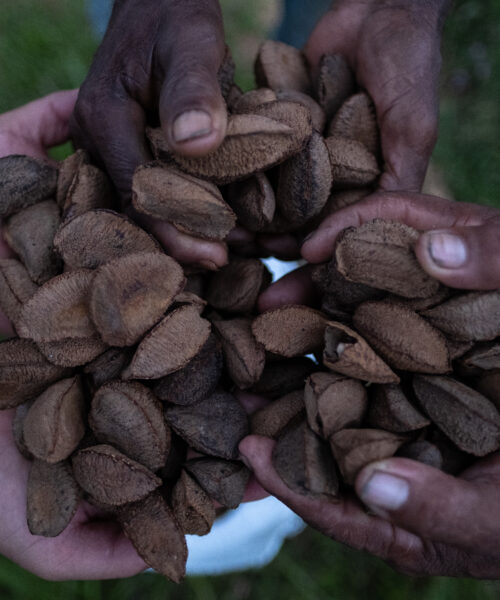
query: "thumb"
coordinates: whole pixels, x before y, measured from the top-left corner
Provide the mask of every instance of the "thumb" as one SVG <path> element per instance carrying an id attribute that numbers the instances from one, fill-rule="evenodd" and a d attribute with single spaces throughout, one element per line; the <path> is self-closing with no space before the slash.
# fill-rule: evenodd
<path id="1" fill-rule="evenodd" d="M 159 108 L 161 125 L 170 147 L 174 152 L 191 156 L 200 156 L 216 149 L 224 139 L 227 123 L 227 111 L 218 80 L 218 73 L 225 56 L 224 34 L 220 9 L 217 2 L 208 2 L 190 12 L 189 4 L 183 7 L 183 3 L 173 3 L 172 12 L 164 39 L 159 45 L 159 62 L 167 67 L 160 95 Z"/>
<path id="2" fill-rule="evenodd" d="M 500 502 L 498 488 L 493 477 L 487 483 L 470 481 L 453 477 L 429 466 L 406 459 L 396 458 L 370 464 L 360 473 L 356 481 L 356 491 L 361 500 L 376 514 L 388 520 L 394 525 L 433 542 L 449 544 L 463 548 L 477 548 L 485 555 L 496 542 L 500 533 L 500 520 L 491 519 L 492 515 L 498 514 Z"/>
<path id="3" fill-rule="evenodd" d="M 423 268 L 432 276 L 448 286 L 457 288 L 468 289 L 488 290 L 500 288 L 500 225 L 488 224 L 477 226 L 458 227 L 427 232 L 420 236 L 416 248 L 417 257 Z"/>
<path id="4" fill-rule="evenodd" d="M 0 115 L 0 156 L 12 154 L 26 154 L 31 156 L 46 157 L 46 149 L 67 141 L 69 137 L 69 121 L 77 98 L 78 90 L 74 89 L 56 92 Z"/>

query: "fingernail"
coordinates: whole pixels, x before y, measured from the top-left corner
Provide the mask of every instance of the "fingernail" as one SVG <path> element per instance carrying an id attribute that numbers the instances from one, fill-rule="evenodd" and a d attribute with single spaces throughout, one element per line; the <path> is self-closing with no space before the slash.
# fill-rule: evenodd
<path id="1" fill-rule="evenodd" d="M 454 234 L 443 232 L 429 232 L 429 238 L 428 247 L 430 255 L 435 263 L 440 267 L 450 269 L 462 267 L 465 263 L 467 258 L 467 249 L 462 239 Z"/>
<path id="2" fill-rule="evenodd" d="M 198 264 L 202 267 L 208 270 L 215 271 L 219 269 L 218 265 L 214 262 L 210 260 L 200 260 Z"/>
<path id="3" fill-rule="evenodd" d="M 375 510 L 379 509 L 392 511 L 400 509 L 408 499 L 409 493 L 409 485 L 405 480 L 387 473 L 379 471 L 375 471 L 362 488 L 360 495 L 361 500 L 367 505 Z"/>
<path id="4" fill-rule="evenodd" d="M 176 119 L 173 125 L 173 138 L 175 142 L 183 142 L 208 135 L 212 130 L 212 120 L 210 115 L 204 111 L 196 110 L 191 110 L 183 113 Z"/>

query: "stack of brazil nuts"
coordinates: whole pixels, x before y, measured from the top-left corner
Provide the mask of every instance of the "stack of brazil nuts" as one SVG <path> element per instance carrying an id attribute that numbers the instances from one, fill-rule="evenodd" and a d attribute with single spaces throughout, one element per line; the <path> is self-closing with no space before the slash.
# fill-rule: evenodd
<path id="1" fill-rule="evenodd" d="M 184 534 L 207 534 L 215 518 L 214 503 L 234 509 L 243 497 L 250 473 L 238 459 L 238 441 L 251 432 L 275 438 L 274 465 L 285 482 L 297 492 L 334 503 L 367 462 L 396 454 L 419 460 L 452 473 L 500 448 L 500 292 L 462 292 L 446 288 L 423 273 L 412 250 L 419 233 L 399 223 L 377 221 L 342 233 L 331 261 L 315 268 L 313 275 L 321 300 L 320 307 L 288 306 L 257 315 L 256 299 L 272 278 L 258 256 L 231 254 L 229 264 L 215 273 L 179 266 L 140 225 L 119 212 L 111 183 L 81 150 L 56 167 L 21 155 L 0 159 L 0 213 L 6 239 L 18 258 L 0 260 L 0 306 L 15 327 L 16 337 L 0 343 L 0 409 L 17 408 L 12 428 L 19 451 L 32 462 L 28 486 L 28 526 L 34 535 L 56 536 L 64 530 L 83 498 L 114 515 L 146 563 L 176 582 L 183 578 L 187 553 Z M 326 215 L 371 193 L 379 175 L 379 141 L 372 103 L 366 94 L 357 91 L 347 65 L 338 55 L 323 58 L 318 78 L 312 81 L 300 52 L 277 42 L 265 42 L 256 61 L 257 89 L 243 94 L 232 82 L 233 67 L 229 53 L 219 75 L 228 105 L 228 134 L 220 148 L 205 158 L 191 159 L 171 154 L 159 129 L 146 130 L 155 161 L 137 168 L 133 181 L 133 207 L 135 212 L 170 222 L 181 231 L 206 240 L 224 240 L 236 224 L 256 233 L 303 233 L 314 228 Z M 267 397 L 270 404 L 248 417 L 233 394 L 239 388 Z"/>

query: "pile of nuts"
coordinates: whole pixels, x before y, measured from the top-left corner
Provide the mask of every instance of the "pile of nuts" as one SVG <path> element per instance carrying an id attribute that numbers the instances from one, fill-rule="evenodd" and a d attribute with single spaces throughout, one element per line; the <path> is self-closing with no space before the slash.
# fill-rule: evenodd
<path id="1" fill-rule="evenodd" d="M 250 473 L 238 459 L 238 441 L 253 432 L 275 438 L 274 466 L 289 487 L 302 494 L 334 503 L 366 463 L 398 454 L 456 474 L 472 461 L 500 448 L 500 315 L 500 293 L 452 291 L 429 277 L 420 267 L 412 250 L 419 232 L 399 223 L 376 221 L 342 233 L 331 262 L 314 268 L 313 276 L 322 300 L 321 309 L 288 305 L 257 316 L 256 301 L 272 277 L 258 257 L 231 255 L 229 264 L 215 273 L 181 268 L 144 229 L 118 211 L 111 183 L 83 151 L 77 151 L 56 168 L 30 157 L 12 156 L 0 159 L 0 210 L 5 238 L 19 259 L 0 259 L 0 306 L 16 328 L 17 337 L 0 343 L 0 409 L 17 408 L 13 428 L 18 450 L 32 462 L 28 486 L 28 526 L 34 535 L 57 536 L 67 526 L 83 498 L 114 515 L 142 557 L 153 568 L 177 582 L 184 576 L 187 553 L 184 534 L 208 534 L 215 518 L 214 500 L 224 507 L 235 508 L 242 500 Z M 205 158 L 189 159 L 171 153 L 159 129 L 146 131 L 156 161 L 139 167 L 133 179 L 133 206 L 136 212 L 166 221 L 191 236 L 222 241 L 237 223 L 250 231 L 267 233 L 304 232 L 314 229 L 324 216 L 369 194 L 379 177 L 379 140 L 373 106 L 366 93 L 356 91 L 351 73 L 341 56 L 324 57 L 317 80 L 311 81 L 302 53 L 279 42 L 265 42 L 256 61 L 257 89 L 243 94 L 232 82 L 234 68 L 229 53 L 219 75 L 229 112 L 228 134 L 220 148 Z M 232 394 L 237 389 L 264 395 L 271 403 L 249 417 Z"/>

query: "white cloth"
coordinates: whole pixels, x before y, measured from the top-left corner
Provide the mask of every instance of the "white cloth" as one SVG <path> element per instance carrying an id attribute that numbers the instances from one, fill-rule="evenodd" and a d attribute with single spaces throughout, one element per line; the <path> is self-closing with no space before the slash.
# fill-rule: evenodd
<path id="1" fill-rule="evenodd" d="M 190 535 L 186 536 L 189 553 L 187 567 L 187 575 L 216 575 L 235 571 L 261 567 L 271 562 L 278 553 L 285 539 L 301 532 L 305 526 L 304 522 L 287 507 L 273 496 L 259 501 L 242 504 L 236 509 L 227 512 L 216 521 L 210 533 L 202 537 Z M 263 261 L 272 273 L 274 282 L 298 266 L 296 262 L 285 262 L 270 258 Z"/>
<path id="2" fill-rule="evenodd" d="M 271 562 L 279 552 L 286 538 L 295 536 L 305 528 L 305 523 L 287 507 L 273 496 L 258 501 L 241 504 L 237 509 L 228 511 L 215 521 L 210 533 L 205 536 L 187 535 L 188 557 L 186 569 L 187 575 L 219 575 L 231 572 L 260 568 Z M 272 273 L 274 282 L 298 266 L 297 262 L 284 262 L 271 258 L 263 261 Z"/>
<path id="3" fill-rule="evenodd" d="M 186 536 L 188 548 L 187 575 L 218 575 L 230 572 L 262 567 L 271 562 L 278 553 L 285 539 L 296 535 L 304 529 L 305 523 L 287 507 L 273 496 L 258 501 L 242 504 L 236 509 L 227 512 L 216 520 L 210 533 L 202 537 L 191 535 Z"/>

